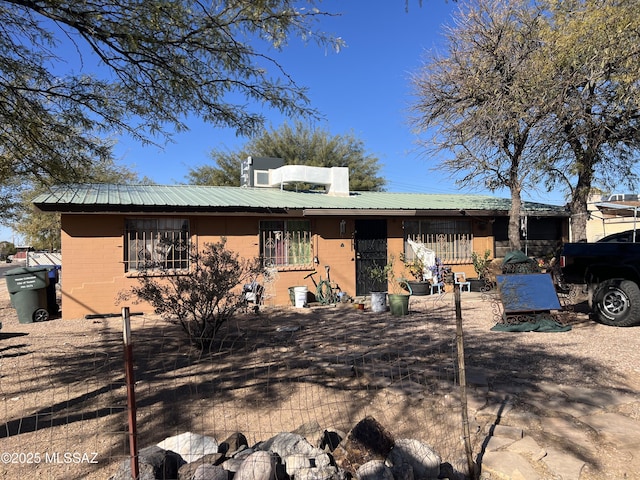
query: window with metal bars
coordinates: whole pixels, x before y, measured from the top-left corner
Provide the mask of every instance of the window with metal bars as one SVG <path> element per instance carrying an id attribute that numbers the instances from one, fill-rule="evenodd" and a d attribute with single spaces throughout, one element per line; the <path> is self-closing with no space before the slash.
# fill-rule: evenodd
<path id="1" fill-rule="evenodd" d="M 312 266 L 313 251 L 310 220 L 267 220 L 260 222 L 260 253 L 264 265 L 268 267 L 273 266 L 277 267 L 294 266 Z"/>
<path id="2" fill-rule="evenodd" d="M 134 218 L 125 220 L 125 271 L 158 270 L 184 270 L 189 268 L 189 223 L 188 219 L 170 218 Z"/>
<path id="3" fill-rule="evenodd" d="M 435 256 L 440 259 L 443 264 L 452 264 L 471 263 L 471 259 L 473 239 L 471 220 L 465 219 L 426 220 L 404 221 L 405 255 L 409 261 L 413 259 L 413 249 L 408 245 L 407 238 L 422 243 L 427 247 L 435 252 Z"/>

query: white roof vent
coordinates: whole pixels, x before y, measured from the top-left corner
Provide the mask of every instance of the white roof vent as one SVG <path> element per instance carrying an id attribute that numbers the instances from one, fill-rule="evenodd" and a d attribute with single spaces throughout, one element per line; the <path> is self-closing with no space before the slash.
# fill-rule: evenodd
<path id="1" fill-rule="evenodd" d="M 302 182 L 314 185 L 324 185 L 327 194 L 337 196 L 349 196 L 349 172 L 348 167 L 318 167 L 302 165 L 286 165 L 278 168 L 269 170 L 269 187 L 283 186 L 288 183 L 295 182 Z"/>

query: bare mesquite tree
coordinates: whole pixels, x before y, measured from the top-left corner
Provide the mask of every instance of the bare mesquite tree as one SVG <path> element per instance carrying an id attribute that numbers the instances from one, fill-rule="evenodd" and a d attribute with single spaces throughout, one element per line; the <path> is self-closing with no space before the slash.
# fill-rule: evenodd
<path id="1" fill-rule="evenodd" d="M 454 175 L 462 185 L 478 185 L 491 189 L 510 188 L 512 199 L 509 237 L 512 248 L 519 245 L 517 233 L 521 193 L 525 188 L 552 189 L 560 185 L 570 193 L 572 235 L 574 240 L 586 239 L 587 200 L 594 186 L 613 187 L 622 182 L 632 188 L 637 178 L 634 168 L 640 139 L 638 81 L 640 69 L 637 58 L 640 41 L 640 4 L 634 0 L 568 1 L 479 0 L 462 9 L 446 34 L 447 52 L 443 55 L 432 55 L 414 78 L 417 100 L 414 106 L 414 125 L 421 134 L 432 131 L 433 137 L 425 141 L 428 151 L 452 151 L 454 157 L 444 162 L 444 168 Z"/>
<path id="2" fill-rule="evenodd" d="M 188 117 L 198 117 L 214 126 L 231 127 L 241 134 L 255 133 L 263 125 L 263 109 L 272 108 L 291 116 L 313 115 L 304 88 L 296 84 L 278 60 L 278 53 L 292 36 L 338 49 L 342 42 L 318 30 L 318 21 L 329 14 L 316 9 L 313 0 L 303 3 L 286 0 L 259 2 L 248 0 L 205 2 L 188 0 L 174 1 L 89 0 L 81 2 L 26 2 L 0 1 L 0 150 L 0 186 L 14 179 L 38 181 L 51 178 L 59 182 L 78 180 L 79 166 L 110 158 L 112 145 L 104 139 L 125 133 L 142 142 L 159 142 L 170 138 L 173 132 L 186 130 Z"/>
<path id="3" fill-rule="evenodd" d="M 545 23 L 540 10 L 528 6 L 528 1 L 494 0 L 481 0 L 470 6 L 461 8 L 456 15 L 454 25 L 446 30 L 447 52 L 441 55 L 434 52 L 412 79 L 417 99 L 413 106 L 413 123 L 419 134 L 433 134 L 422 142 L 429 152 L 452 152 L 453 156 L 443 162 L 442 167 L 453 175 L 461 185 L 482 187 L 494 190 L 505 187 L 509 188 L 512 199 L 508 232 L 510 248 L 520 250 L 521 195 L 523 188 L 535 188 L 535 181 L 531 174 L 534 169 L 536 156 L 540 147 L 539 128 L 545 118 L 544 108 L 536 104 L 536 91 L 538 77 L 530 75 L 540 61 L 541 31 Z"/>

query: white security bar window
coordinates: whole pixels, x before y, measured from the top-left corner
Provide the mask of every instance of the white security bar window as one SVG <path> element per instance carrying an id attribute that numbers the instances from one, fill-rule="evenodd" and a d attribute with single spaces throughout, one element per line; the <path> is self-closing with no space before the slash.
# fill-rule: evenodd
<path id="1" fill-rule="evenodd" d="M 471 263 L 471 259 L 473 239 L 471 219 L 455 220 L 436 220 L 404 221 L 405 253 L 410 261 L 413 257 L 413 249 L 408 245 L 407 238 L 422 243 L 429 249 L 434 251 L 436 257 L 440 259 L 443 264 Z"/>
<path id="2" fill-rule="evenodd" d="M 183 270 L 189 268 L 189 223 L 188 219 L 164 218 L 137 218 L 125 220 L 125 271 L 153 270 Z"/>
<path id="3" fill-rule="evenodd" d="M 280 267 L 293 266 L 311 266 L 313 257 L 312 240 L 310 221 L 306 220 L 271 220 L 260 222 L 260 252 L 264 266 Z"/>

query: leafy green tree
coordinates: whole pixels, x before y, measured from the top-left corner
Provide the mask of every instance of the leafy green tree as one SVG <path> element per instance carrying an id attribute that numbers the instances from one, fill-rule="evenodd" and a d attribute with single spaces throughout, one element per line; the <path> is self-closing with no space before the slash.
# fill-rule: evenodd
<path id="1" fill-rule="evenodd" d="M 169 319 L 178 321 L 193 344 L 202 349 L 208 348 L 215 339 L 218 331 L 239 309 L 245 306 L 241 285 L 247 284 L 256 279 L 262 270 L 259 259 L 244 259 L 226 247 L 226 239 L 222 238 L 219 242 L 206 244 L 202 251 L 193 250 L 191 257 L 191 267 L 188 275 L 169 275 L 161 279 L 154 275 L 142 275 L 138 277 L 139 284 L 127 292 L 122 292 L 119 299 L 126 301 L 133 295 L 135 302 L 147 302 L 154 307 L 156 313 L 166 315 Z"/>
<path id="2" fill-rule="evenodd" d="M 511 192 L 511 205 L 508 235 L 511 249 L 520 249 L 521 194 L 524 188 L 535 188 L 536 177 L 532 175 L 540 149 L 540 128 L 545 118 L 545 111 L 537 98 L 540 79 L 534 72 L 541 61 L 541 32 L 546 23 L 540 10 L 531 6 L 527 0 L 480 0 L 458 11 L 454 26 L 446 30 L 447 51 L 444 55 L 434 54 L 427 59 L 424 66 L 412 79 L 416 93 L 413 123 L 419 133 L 432 132 L 433 136 L 423 143 L 428 151 L 453 151 L 453 156 L 442 163 L 441 167 L 451 173 L 460 185 L 487 188 L 492 191 L 506 187 Z"/>
<path id="3" fill-rule="evenodd" d="M 26 244 L 32 246 L 35 250 L 52 251 L 58 251 L 61 247 L 61 228 L 60 215 L 55 213 L 39 212 L 33 205 L 25 204 L 24 220 L 15 224 L 14 230 L 24 238 Z M 34 198 L 30 194 L 27 198 Z"/>
<path id="4" fill-rule="evenodd" d="M 105 160 L 111 149 L 102 138 L 125 133 L 142 142 L 152 143 L 171 138 L 171 133 L 187 129 L 186 119 L 191 116 L 199 117 L 213 125 L 233 128 L 240 134 L 254 133 L 263 126 L 263 108 L 272 108 L 291 116 L 313 114 L 303 88 L 296 84 L 278 61 L 278 51 L 284 48 L 289 38 L 296 37 L 339 48 L 342 42 L 317 30 L 317 21 L 328 14 L 315 8 L 313 0 L 305 7 L 291 0 L 260 2 L 241 0 L 205 3 L 188 0 L 169 2 L 163 1 L 99 0 L 95 2 L 0 2 L 0 186 L 16 178 L 36 182 L 49 178 L 62 182 L 72 181 L 74 166 Z"/>
<path id="5" fill-rule="evenodd" d="M 240 167 L 242 160 L 249 156 L 282 158 L 286 164 L 332 167 L 348 167 L 351 191 L 381 191 L 386 182 L 379 174 L 380 166 L 377 158 L 367 153 L 363 143 L 352 134 L 342 135 L 332 135 L 323 129 L 313 129 L 299 121 L 293 127 L 286 124 L 277 129 L 266 130 L 259 136 L 252 139 L 239 151 L 228 151 L 214 150 L 209 154 L 215 165 L 201 166 L 190 170 L 188 174 L 188 183 L 200 185 L 217 185 L 240 186 Z"/>
<path id="6" fill-rule="evenodd" d="M 11 255 L 15 254 L 17 250 L 14 244 L 8 241 L 1 241 L 0 244 L 0 260 L 4 261 L 10 255 Z"/>

